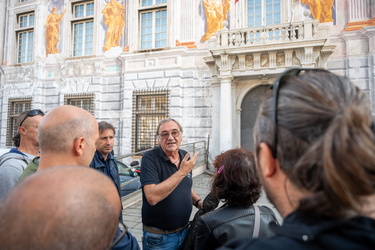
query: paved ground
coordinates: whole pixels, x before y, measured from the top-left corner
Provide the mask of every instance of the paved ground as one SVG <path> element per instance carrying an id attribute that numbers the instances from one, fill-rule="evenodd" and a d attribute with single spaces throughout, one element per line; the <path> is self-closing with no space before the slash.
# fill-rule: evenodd
<path id="1" fill-rule="evenodd" d="M 141 209 L 142 205 L 141 195 L 139 192 L 134 199 L 134 204 L 130 205 L 125 200 L 123 203 L 125 207 L 123 211 L 124 221 L 129 230 L 136 238 L 140 246 L 142 247 L 141 239 L 142 237 Z M 205 173 L 201 174 L 201 175 L 194 177 L 193 182 L 193 188 L 201 198 L 204 198 L 209 192 L 210 187 L 211 183 L 211 176 Z M 282 220 L 280 216 L 276 211 L 273 206 L 264 195 L 258 200 L 257 204 L 261 205 L 265 205 L 272 208 L 275 212 L 277 216 L 280 223 Z M 192 220 L 197 210 L 194 206 L 191 217 Z"/>

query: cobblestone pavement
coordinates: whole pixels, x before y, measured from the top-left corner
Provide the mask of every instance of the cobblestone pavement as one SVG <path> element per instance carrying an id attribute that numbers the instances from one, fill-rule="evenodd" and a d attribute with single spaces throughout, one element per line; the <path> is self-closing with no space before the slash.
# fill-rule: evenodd
<path id="1" fill-rule="evenodd" d="M 142 204 L 141 193 L 140 193 L 137 200 L 134 204 L 126 207 L 124 203 L 125 210 L 124 208 L 123 213 L 124 222 L 128 229 L 137 240 L 142 249 L 142 243 L 141 241 L 143 233 L 142 230 L 141 210 Z M 202 174 L 193 178 L 193 187 L 196 192 L 202 199 L 209 193 L 211 182 L 211 176 L 205 173 Z M 277 212 L 273 205 L 269 202 L 265 195 L 261 195 L 263 196 L 258 200 L 257 205 L 265 205 L 273 209 L 280 223 L 282 220 L 280 216 Z M 191 220 L 193 217 L 197 210 L 194 206 L 191 216 Z"/>

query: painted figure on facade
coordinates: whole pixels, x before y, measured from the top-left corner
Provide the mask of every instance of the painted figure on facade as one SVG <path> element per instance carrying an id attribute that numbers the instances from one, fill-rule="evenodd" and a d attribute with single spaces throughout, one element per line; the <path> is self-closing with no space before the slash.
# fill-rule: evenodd
<path id="1" fill-rule="evenodd" d="M 66 9 L 65 8 L 64 12 L 60 15 L 56 13 L 57 8 L 53 6 L 52 11 L 52 13 L 48 15 L 46 22 L 46 54 L 54 54 L 59 53 L 58 49 L 57 48 L 57 44 L 59 40 L 60 24 L 60 22 L 64 15 L 66 11 Z"/>
<path id="2" fill-rule="evenodd" d="M 318 19 L 320 23 L 328 22 L 332 22 L 334 21 L 332 17 L 332 9 L 334 2 L 334 0 L 302 0 L 301 3 L 308 5 L 310 8 L 311 13 L 314 19 Z"/>
<path id="3" fill-rule="evenodd" d="M 206 33 L 202 36 L 201 41 L 204 42 L 207 40 L 218 31 L 222 29 L 223 27 L 223 21 L 228 19 L 228 12 L 230 8 L 230 0 L 202 0 L 205 8 L 206 20 Z"/>
<path id="4" fill-rule="evenodd" d="M 103 50 L 106 51 L 113 47 L 115 47 L 120 46 L 120 42 L 123 30 L 125 20 L 124 5 L 122 5 L 118 2 L 115 0 L 111 0 L 109 3 L 108 2 L 102 12 L 104 15 L 104 22 L 107 27 L 108 27 L 106 35 L 106 41 L 104 47 L 103 45 Z"/>

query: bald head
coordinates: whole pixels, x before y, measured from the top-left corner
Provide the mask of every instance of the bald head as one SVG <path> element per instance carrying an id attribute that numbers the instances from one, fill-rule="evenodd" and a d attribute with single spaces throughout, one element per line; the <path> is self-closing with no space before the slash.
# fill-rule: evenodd
<path id="1" fill-rule="evenodd" d="M 118 226 L 118 220 L 121 209 L 120 200 L 116 187 L 109 178 L 97 171 L 86 167 L 70 166 L 58 166 L 37 173 L 31 176 L 12 189 L 0 204 L 0 249 L 103 249 L 111 243 Z"/>
<path id="2" fill-rule="evenodd" d="M 48 154 L 51 158 L 51 154 L 58 155 L 64 155 L 64 158 L 68 160 L 69 164 L 72 164 L 71 158 L 77 158 L 77 164 L 87 166 L 89 165 L 95 152 L 95 143 L 98 137 L 98 125 L 96 120 L 89 112 L 77 107 L 68 105 L 64 105 L 53 109 L 41 120 L 38 131 L 41 156 L 41 164 L 43 160 L 43 155 Z M 62 165 L 66 162 L 62 162 L 57 165 Z"/>

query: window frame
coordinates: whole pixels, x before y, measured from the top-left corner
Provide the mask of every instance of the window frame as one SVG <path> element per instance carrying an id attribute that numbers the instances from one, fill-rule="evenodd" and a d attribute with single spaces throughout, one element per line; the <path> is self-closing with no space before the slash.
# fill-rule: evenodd
<path id="1" fill-rule="evenodd" d="M 155 132 L 158 124 L 160 120 L 169 116 L 170 102 L 170 91 L 166 89 L 156 89 L 151 90 L 150 89 L 146 90 L 133 90 L 132 117 L 132 152 L 136 152 L 151 148 L 157 144 L 157 139 L 155 136 Z M 139 97 L 146 97 L 144 100 L 147 100 L 147 97 L 156 98 L 161 98 L 165 99 L 164 107 L 157 109 L 156 106 L 151 103 L 157 104 L 151 100 L 150 104 L 150 108 L 146 108 L 143 104 L 143 108 L 139 108 Z M 138 124 L 143 120 L 148 120 L 152 122 L 155 127 L 149 128 L 143 128 Z M 140 130 L 144 130 L 143 135 L 138 134 Z M 147 144 L 140 141 L 148 141 L 149 145 L 145 145 Z M 144 139 L 140 138 L 143 136 Z M 152 145 L 152 141 L 154 142 Z"/>
<path id="2" fill-rule="evenodd" d="M 71 57 L 79 57 L 90 56 L 94 55 L 95 31 L 95 1 L 90 0 L 88 1 L 83 1 L 73 2 L 71 5 L 71 9 L 72 17 L 70 21 L 71 25 Z M 76 43 L 76 30 L 75 26 L 79 24 L 83 24 L 82 32 L 82 40 L 80 43 Z M 83 12 L 83 16 L 76 17 L 76 6 L 81 6 L 79 5 L 84 5 Z M 89 4 L 93 4 L 92 13 L 87 13 Z M 87 31 L 91 29 L 91 37 L 90 34 L 87 37 Z M 87 27 L 87 23 L 92 23 L 92 27 Z M 78 48 L 75 47 L 76 44 L 80 44 L 82 45 Z M 77 54 L 76 51 L 79 51 L 83 54 Z M 87 46 L 91 44 L 91 48 Z M 86 52 L 89 48 L 90 52 Z M 86 40 L 91 39 L 92 40 Z"/>
<path id="3" fill-rule="evenodd" d="M 266 4 L 267 6 L 266 0 L 261 0 L 261 25 L 249 26 L 249 0 L 246 0 L 246 16 L 245 14 L 246 22 L 246 28 L 259 27 L 271 25 L 279 24 L 283 22 L 283 1 L 279 0 L 273 0 L 274 2 L 278 2 L 279 4 L 279 12 L 280 14 L 279 21 L 275 23 L 274 21 L 272 24 L 267 24 L 267 9 Z M 271 13 L 275 13 L 277 12 L 273 12 Z"/>
<path id="4" fill-rule="evenodd" d="M 168 0 L 153 0 L 151 5 L 142 6 L 142 0 L 140 0 L 138 11 L 139 25 L 139 50 L 155 50 L 169 47 L 168 40 L 168 19 L 169 21 L 168 12 Z M 151 42 L 150 40 L 151 46 L 149 47 L 142 47 L 143 42 L 142 38 L 144 34 L 142 32 L 142 20 L 143 22 L 142 15 L 146 13 L 152 13 L 151 22 L 152 22 L 151 29 L 151 33 L 146 33 L 151 35 Z M 156 33 L 157 27 L 156 21 L 157 19 L 157 12 L 161 12 L 165 10 L 165 32 Z M 162 34 L 165 33 L 164 39 L 156 40 L 157 34 Z M 162 41 L 165 43 L 162 45 L 157 47 L 157 41 Z M 157 3 L 157 1 L 166 1 L 163 3 Z"/>
<path id="5" fill-rule="evenodd" d="M 95 110 L 95 94 L 93 93 L 79 93 L 77 94 L 65 94 L 64 97 L 64 105 L 70 105 L 81 108 L 87 111 L 94 116 Z M 83 105 L 80 105 L 80 106 L 72 104 L 72 101 L 87 101 L 87 99 L 90 103 L 88 104 L 89 108 L 89 109 L 84 108 Z"/>
<path id="6" fill-rule="evenodd" d="M 8 109 L 7 120 L 6 141 L 6 146 L 14 146 L 13 143 L 12 139 L 16 133 L 17 133 L 18 129 L 16 126 L 17 118 L 18 120 L 19 115 L 25 111 L 31 110 L 33 105 L 32 101 L 32 97 L 26 97 L 22 98 L 9 98 L 8 101 Z M 20 109 L 22 110 L 17 110 L 16 106 L 19 106 L 17 105 L 20 105 L 24 106 Z"/>
<path id="7" fill-rule="evenodd" d="M 29 12 L 24 12 L 16 14 L 16 27 L 15 31 L 16 39 L 16 56 L 15 60 L 17 64 L 21 64 L 30 63 L 34 62 L 34 55 L 35 33 L 35 20 L 36 20 L 34 11 L 27 11 Z M 21 35 L 26 33 L 26 43 L 22 43 L 26 45 L 25 49 L 21 48 Z M 24 17 L 27 16 L 27 23 L 26 25 L 22 25 L 22 17 Z M 30 17 L 33 16 L 32 23 L 31 25 L 30 23 Z M 23 61 L 22 58 L 26 58 Z"/>

